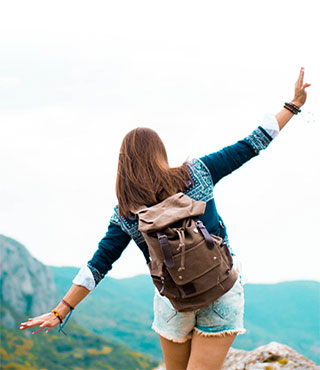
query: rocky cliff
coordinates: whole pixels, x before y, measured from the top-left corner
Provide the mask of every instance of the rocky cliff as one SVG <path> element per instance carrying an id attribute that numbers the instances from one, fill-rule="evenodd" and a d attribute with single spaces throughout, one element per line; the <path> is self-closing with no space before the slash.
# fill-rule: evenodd
<path id="1" fill-rule="evenodd" d="M 31 255 L 23 245 L 12 239 L 0 234 L 0 283 L 1 315 L 2 322 L 7 328 L 11 328 L 15 326 L 17 316 L 35 316 L 47 311 L 55 305 L 56 301 L 55 288 L 51 271 Z"/>

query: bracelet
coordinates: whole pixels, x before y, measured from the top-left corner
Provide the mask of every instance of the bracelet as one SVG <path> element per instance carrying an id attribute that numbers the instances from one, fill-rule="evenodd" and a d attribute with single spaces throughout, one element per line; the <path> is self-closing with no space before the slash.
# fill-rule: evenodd
<path id="1" fill-rule="evenodd" d="M 284 104 L 284 108 L 291 112 L 293 114 L 297 114 L 293 109 L 285 105 Z"/>
<path id="2" fill-rule="evenodd" d="M 74 306 L 73 308 L 68 302 L 63 299 L 60 301 L 69 308 L 70 308 L 71 311 L 74 310 Z"/>
<path id="3" fill-rule="evenodd" d="M 292 107 L 300 113 L 301 111 L 301 109 L 296 105 L 291 102 L 292 103 L 287 103 L 288 105 Z"/>
<path id="4" fill-rule="evenodd" d="M 54 309 L 51 311 L 59 320 L 61 325 L 63 323 L 63 319 L 61 315 L 55 310 Z"/>
<path id="5" fill-rule="evenodd" d="M 286 101 L 285 106 L 291 109 L 294 113 L 295 114 L 296 114 L 301 111 L 298 107 L 290 103 L 287 103 Z"/>
<path id="6" fill-rule="evenodd" d="M 301 111 L 301 109 L 297 106 L 292 103 L 289 103 L 285 102 L 285 106 L 284 107 L 291 111 L 294 114 L 300 113 Z"/>

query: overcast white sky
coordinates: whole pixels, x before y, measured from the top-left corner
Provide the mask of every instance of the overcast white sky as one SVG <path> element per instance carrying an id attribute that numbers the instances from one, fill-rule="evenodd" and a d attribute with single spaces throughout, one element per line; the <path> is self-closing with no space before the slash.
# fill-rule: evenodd
<path id="1" fill-rule="evenodd" d="M 31 1 L 11 0 L 0 4 L 0 232 L 23 243 L 35 257 L 46 264 L 80 266 L 90 259 L 105 232 L 116 201 L 114 190 L 118 153 L 123 135 L 136 126 L 147 126 L 157 130 L 167 147 L 171 165 L 178 165 L 188 157 L 197 157 L 217 150 L 246 136 L 259 124 L 265 113 L 277 113 L 285 101 L 292 99 L 294 84 L 301 66 L 305 67 L 305 81 L 313 84 L 308 90 L 308 99 L 300 116 L 294 117 L 266 151 L 217 185 L 215 192 L 217 207 L 227 226 L 232 247 L 242 261 L 249 282 L 271 282 L 300 279 L 319 279 L 319 183 L 320 135 L 319 112 L 320 59 L 318 47 L 319 21 L 315 1 L 173 1 Z M 111 272 L 111 276 L 122 277 L 147 272 L 142 254 L 132 242 Z"/>

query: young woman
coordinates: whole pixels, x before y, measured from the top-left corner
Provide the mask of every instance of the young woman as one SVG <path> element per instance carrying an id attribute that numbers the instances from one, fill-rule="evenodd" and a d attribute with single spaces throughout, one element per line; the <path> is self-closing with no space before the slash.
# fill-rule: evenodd
<path id="1" fill-rule="evenodd" d="M 118 202 L 104 238 L 100 241 L 98 249 L 87 265 L 80 270 L 67 294 L 52 312 L 30 319 L 20 326 L 21 331 L 40 324 L 40 329 L 54 327 L 64 320 L 68 313 L 92 291 L 111 268 L 113 262 L 117 260 L 132 238 L 136 242 L 148 262 L 149 255 L 147 246 L 142 235 L 138 230 L 138 221 L 129 211 L 145 204 L 155 204 L 182 190 L 193 199 L 207 202 L 205 213 L 200 217 L 211 234 L 220 235 L 221 224 L 227 241 L 225 225 L 217 212 L 213 197 L 213 187 L 223 177 L 227 175 L 258 154 L 260 150 L 265 149 L 273 139 L 305 102 L 306 98 L 306 88 L 311 84 L 303 83 L 305 69 L 301 68 L 299 77 L 295 85 L 294 99 L 289 103 L 285 103 L 284 108 L 275 116 L 266 116 L 262 124 L 249 136 L 233 145 L 224 148 L 220 151 L 186 163 L 176 168 L 169 167 L 165 148 L 159 136 L 152 130 L 145 128 L 134 129 L 125 136 L 120 150 L 116 186 Z M 192 312 L 176 312 L 169 301 L 156 291 L 154 299 L 154 317 L 153 328 L 159 335 L 167 370 L 194 369 L 209 370 L 221 369 L 227 353 L 237 334 L 244 334 L 243 319 L 244 298 L 240 273 L 237 281 L 231 290 L 210 305 Z"/>

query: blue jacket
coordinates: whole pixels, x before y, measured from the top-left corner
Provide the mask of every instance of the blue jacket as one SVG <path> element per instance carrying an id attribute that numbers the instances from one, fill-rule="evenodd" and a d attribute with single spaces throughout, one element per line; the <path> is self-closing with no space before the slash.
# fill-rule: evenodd
<path id="1" fill-rule="evenodd" d="M 223 177 L 229 174 L 241 166 L 246 162 L 259 154 L 260 150 L 265 149 L 272 140 L 272 138 L 260 125 L 252 134 L 232 145 L 226 147 L 219 151 L 189 162 L 189 166 L 194 185 L 190 184 L 185 193 L 193 199 L 207 202 L 205 213 L 199 217 L 203 222 L 210 233 L 220 236 L 220 222 L 224 227 L 226 241 L 227 235 L 225 226 L 217 211 L 213 196 L 213 188 Z M 112 265 L 121 255 L 124 250 L 128 245 L 131 239 L 134 240 L 142 252 L 147 262 L 149 261 L 148 247 L 142 235 L 138 229 L 138 222 L 137 218 L 123 218 L 118 216 L 118 207 L 116 206 L 112 215 L 107 232 L 103 239 L 99 243 L 98 248 L 92 258 L 88 263 L 88 267 L 92 271 L 96 286 L 112 267 Z"/>

